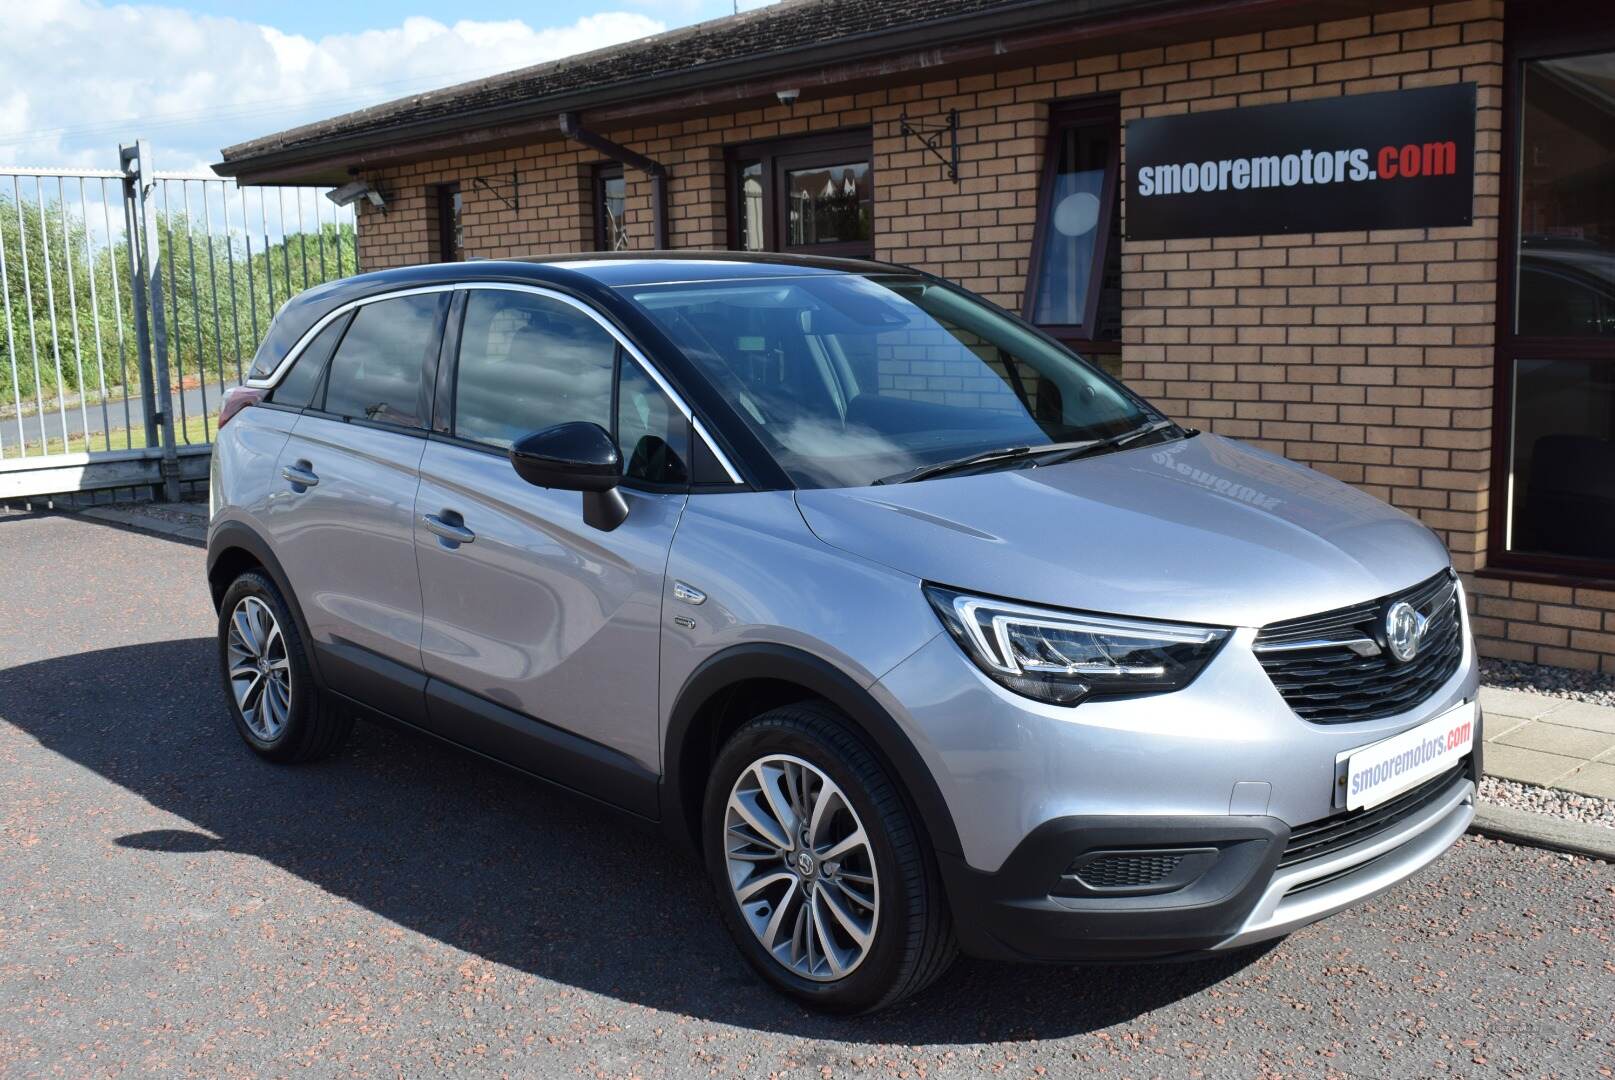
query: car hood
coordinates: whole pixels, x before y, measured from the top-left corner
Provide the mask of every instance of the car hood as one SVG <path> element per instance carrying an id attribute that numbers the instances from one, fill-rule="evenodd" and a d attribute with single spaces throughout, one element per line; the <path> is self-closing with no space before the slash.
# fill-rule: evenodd
<path id="1" fill-rule="evenodd" d="M 1007 598 L 1097 612 L 1235 626 L 1254 626 L 1358 603 L 1416 584 L 1450 563 L 1441 541 L 1413 518 L 1328 476 L 1222 437 L 1201 435 L 1056 465 L 876 487 L 798 491 L 797 500 L 807 525 L 826 543 L 929 581 Z"/>

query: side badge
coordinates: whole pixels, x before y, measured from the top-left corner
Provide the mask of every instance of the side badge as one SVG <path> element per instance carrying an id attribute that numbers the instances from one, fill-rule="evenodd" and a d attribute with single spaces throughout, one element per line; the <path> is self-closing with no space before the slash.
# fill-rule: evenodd
<path id="1" fill-rule="evenodd" d="M 677 625 L 686 629 L 694 629 L 696 625 L 696 620 L 682 615 L 674 617 L 674 621 Z"/>

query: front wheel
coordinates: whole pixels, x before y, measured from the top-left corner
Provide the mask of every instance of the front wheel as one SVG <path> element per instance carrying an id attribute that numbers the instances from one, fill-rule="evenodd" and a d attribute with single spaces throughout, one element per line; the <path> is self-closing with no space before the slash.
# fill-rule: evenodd
<path id="1" fill-rule="evenodd" d="M 895 786 L 840 713 L 824 704 L 807 703 L 778 708 L 747 723 L 723 746 L 710 777 L 703 815 L 706 860 L 726 923 L 747 961 L 772 985 L 810 1007 L 842 1013 L 875 1011 L 917 993 L 946 970 L 956 951 L 934 857 Z"/>

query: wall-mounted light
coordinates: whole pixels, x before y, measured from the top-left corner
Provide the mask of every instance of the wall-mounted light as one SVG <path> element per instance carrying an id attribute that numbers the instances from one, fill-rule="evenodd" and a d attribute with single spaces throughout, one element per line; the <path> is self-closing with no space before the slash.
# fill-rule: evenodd
<path id="1" fill-rule="evenodd" d="M 366 181 L 354 181 L 336 188 L 326 194 L 327 198 L 339 207 L 346 207 L 366 198 L 375 208 L 385 211 L 385 200 L 380 191 Z"/>
<path id="2" fill-rule="evenodd" d="M 798 99 L 800 95 L 800 90 L 794 88 L 790 89 L 783 89 L 776 91 L 776 97 L 780 104 L 787 106 L 793 105 Z"/>

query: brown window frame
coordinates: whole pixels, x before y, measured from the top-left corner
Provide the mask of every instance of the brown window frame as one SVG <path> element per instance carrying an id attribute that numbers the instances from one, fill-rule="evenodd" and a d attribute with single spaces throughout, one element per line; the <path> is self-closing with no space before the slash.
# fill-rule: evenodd
<path id="1" fill-rule="evenodd" d="M 626 212 L 626 175 L 622 163 L 606 162 L 594 165 L 591 180 L 591 188 L 594 207 L 594 238 L 595 250 L 605 252 L 630 249 L 625 221 L 622 231 L 625 245 L 621 248 L 612 247 L 611 231 L 605 208 L 607 181 L 614 179 L 623 179 L 625 183 L 624 198 Z"/>
<path id="2" fill-rule="evenodd" d="M 1516 280 L 1519 246 L 1521 149 L 1523 142 L 1523 78 L 1526 62 L 1615 50 L 1615 30 L 1594 6 L 1508 5 L 1505 12 L 1501 178 L 1493 383 L 1491 487 L 1488 505 L 1486 572 L 1570 583 L 1615 580 L 1615 560 L 1510 551 L 1506 547 L 1513 434 L 1513 373 L 1517 360 L 1604 360 L 1615 365 L 1615 342 L 1587 338 L 1526 336 L 1515 333 Z"/>
<path id="3" fill-rule="evenodd" d="M 870 240 L 788 246 L 782 242 L 788 225 L 786 201 L 784 195 L 788 172 L 821 164 L 841 163 L 850 152 L 867 162 L 872 193 L 875 180 L 872 128 L 856 128 L 810 136 L 784 138 L 731 146 L 726 149 L 726 212 L 729 249 L 741 251 L 741 214 L 737 195 L 742 168 L 754 162 L 761 164 L 764 194 L 763 251 L 873 259 L 875 248 L 873 217 Z"/>
<path id="4" fill-rule="evenodd" d="M 433 185 L 430 190 L 434 208 L 436 253 L 440 262 L 465 261 L 463 219 L 457 229 L 454 214 L 454 197 L 461 195 L 461 186 L 458 181 Z M 462 196 L 461 215 L 464 210 Z"/>
<path id="5" fill-rule="evenodd" d="M 1101 199 L 1101 216 L 1096 228 L 1102 242 L 1096 246 L 1090 280 L 1099 285 L 1088 290 L 1083 321 L 1078 324 L 1037 324 L 1042 330 L 1078 351 L 1097 353 L 1120 353 L 1121 339 L 1095 338 L 1105 268 L 1111 258 L 1120 259 L 1120 237 L 1115 229 L 1120 219 L 1119 183 L 1121 130 L 1119 98 L 1108 95 L 1051 104 L 1044 148 L 1044 160 L 1038 190 L 1036 223 L 1023 291 L 1022 316 L 1029 322 L 1035 322 L 1036 289 L 1046 253 L 1048 232 L 1052 225 L 1052 201 L 1059 157 L 1058 139 L 1072 127 L 1106 127 L 1111 133 L 1110 152 Z"/>

